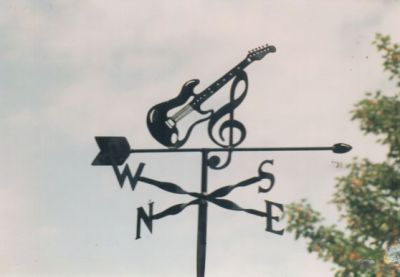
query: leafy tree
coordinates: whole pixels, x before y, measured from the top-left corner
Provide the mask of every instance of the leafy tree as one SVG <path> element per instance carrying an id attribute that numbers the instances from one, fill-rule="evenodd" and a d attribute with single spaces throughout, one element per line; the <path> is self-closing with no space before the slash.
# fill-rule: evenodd
<path id="1" fill-rule="evenodd" d="M 379 52 L 383 53 L 384 65 L 384 70 L 390 73 L 389 79 L 396 82 L 396 91 L 393 96 L 387 96 L 378 91 L 374 93 L 367 93 L 366 98 L 357 103 L 352 113 L 352 120 L 358 120 L 363 133 L 377 135 L 380 143 L 389 147 L 386 160 L 381 163 L 375 163 L 368 160 L 355 158 L 351 164 L 347 165 L 348 175 L 337 179 L 332 203 L 336 205 L 341 219 L 347 224 L 344 230 L 339 229 L 336 225 L 326 226 L 320 213 L 314 210 L 306 200 L 288 205 L 286 211 L 286 215 L 288 219 L 288 231 L 294 233 L 296 239 L 301 238 L 306 238 L 309 252 L 316 252 L 321 259 L 332 262 L 336 265 L 335 270 L 335 276 L 400 276 L 400 125 L 400 48 L 398 44 L 392 43 L 389 36 L 377 34 L 374 42 Z"/>

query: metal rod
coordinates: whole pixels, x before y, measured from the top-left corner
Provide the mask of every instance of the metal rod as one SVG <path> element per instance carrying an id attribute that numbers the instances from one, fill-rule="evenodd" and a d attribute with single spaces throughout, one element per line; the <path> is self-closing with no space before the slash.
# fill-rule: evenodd
<path id="1" fill-rule="evenodd" d="M 274 147 L 268 148 L 206 148 L 208 149 L 200 148 L 192 148 L 170 149 L 132 149 L 129 153 L 156 153 L 171 152 L 169 153 L 176 152 L 202 152 L 206 150 L 210 152 L 214 152 L 237 151 L 292 151 L 333 151 L 334 147 Z"/>
<path id="2" fill-rule="evenodd" d="M 206 250 L 207 225 L 207 210 L 208 204 L 206 200 L 202 200 L 199 204 L 198 215 L 198 223 L 197 246 L 197 277 L 205 277 Z M 206 195 L 207 191 L 207 181 L 208 153 L 207 149 L 201 152 L 202 156 L 201 181 L 201 193 Z"/>

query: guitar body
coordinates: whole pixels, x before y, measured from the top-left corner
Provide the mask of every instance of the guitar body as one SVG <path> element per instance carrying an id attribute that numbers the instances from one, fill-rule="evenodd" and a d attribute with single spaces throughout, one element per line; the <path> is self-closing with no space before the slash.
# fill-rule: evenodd
<path id="1" fill-rule="evenodd" d="M 195 121 L 192 125 L 187 128 L 186 132 L 179 132 L 180 127 L 178 128 L 176 124 L 177 122 L 171 118 L 170 114 L 172 110 L 174 110 L 185 105 L 191 97 L 196 95 L 193 92 L 194 87 L 199 83 L 199 80 L 193 79 L 184 84 L 178 96 L 168 101 L 156 105 L 150 109 L 147 115 L 147 126 L 151 134 L 158 142 L 167 147 L 172 148 L 178 148 L 184 144 L 188 138 L 193 127 L 197 124 L 209 118 L 208 116 L 199 120 Z M 207 114 L 197 110 L 201 114 Z M 181 133 L 184 133 L 183 138 Z"/>

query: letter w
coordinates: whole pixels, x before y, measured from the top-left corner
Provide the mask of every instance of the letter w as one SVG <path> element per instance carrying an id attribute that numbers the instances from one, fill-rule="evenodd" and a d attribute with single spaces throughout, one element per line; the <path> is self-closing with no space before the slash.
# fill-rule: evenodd
<path id="1" fill-rule="evenodd" d="M 136 172 L 134 176 L 133 176 L 128 164 L 126 164 L 124 169 L 121 174 L 119 167 L 113 164 L 113 169 L 121 188 L 123 188 L 124 183 L 127 177 L 131 186 L 132 190 L 134 190 L 142 172 L 145 165 L 144 163 L 140 163 Z"/>

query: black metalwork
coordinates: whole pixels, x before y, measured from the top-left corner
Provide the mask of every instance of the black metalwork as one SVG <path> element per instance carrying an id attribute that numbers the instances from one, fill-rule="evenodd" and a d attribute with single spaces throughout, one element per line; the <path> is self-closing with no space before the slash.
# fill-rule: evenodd
<path id="1" fill-rule="evenodd" d="M 284 230 L 275 230 L 273 227 L 273 221 L 279 221 L 279 217 L 273 215 L 272 210 L 274 206 L 283 212 L 283 205 L 266 200 L 266 212 L 251 209 L 243 208 L 231 201 L 223 198 L 236 189 L 249 186 L 257 183 L 263 180 L 269 180 L 269 185 L 265 187 L 259 186 L 258 193 L 267 193 L 272 189 L 275 183 L 275 176 L 271 173 L 263 170 L 263 166 L 267 164 L 273 164 L 273 160 L 266 160 L 261 163 L 258 169 L 258 174 L 235 184 L 221 187 L 208 194 L 207 186 L 208 182 L 208 169 L 221 169 L 226 167 L 230 162 L 220 165 L 220 158 L 215 154 L 220 152 L 228 153 L 230 158 L 233 152 L 246 152 L 269 151 L 273 152 L 282 151 L 332 151 L 335 153 L 344 153 L 351 150 L 351 146 L 343 143 L 336 144 L 330 147 L 290 147 L 268 148 L 197 148 L 175 149 L 130 149 L 128 141 L 125 137 L 95 137 L 101 151 L 91 165 L 112 166 L 115 174 L 119 183 L 122 188 L 127 178 L 133 191 L 139 182 L 154 186 L 171 193 L 180 194 L 186 194 L 195 198 L 191 201 L 174 205 L 158 213 L 153 214 L 153 203 L 149 203 L 149 214 L 147 214 L 142 207 L 138 208 L 138 214 L 136 230 L 136 239 L 141 238 L 141 221 L 143 221 L 151 233 L 153 226 L 153 221 L 169 216 L 178 214 L 188 207 L 194 205 L 198 205 L 197 268 L 197 277 L 204 276 L 205 272 L 208 202 L 229 210 L 246 212 L 246 213 L 266 218 L 266 231 L 279 235 L 283 234 Z M 180 186 L 174 183 L 155 180 L 141 175 L 146 164 L 140 163 L 134 175 L 127 164 L 121 172 L 118 166 L 124 164 L 129 154 L 140 153 L 172 153 L 197 153 L 201 155 L 201 183 L 200 192 L 190 192 L 185 190 Z"/>
<path id="2" fill-rule="evenodd" d="M 195 86 L 199 84 L 199 79 L 194 79 L 189 81 L 184 84 L 182 89 L 178 96 L 170 100 L 161 103 L 151 108 L 147 115 L 147 126 L 152 136 L 160 143 L 165 146 L 173 148 L 179 148 L 187 141 L 194 127 L 198 124 L 209 119 L 216 122 L 220 117 L 228 112 L 232 112 L 240 103 L 244 99 L 232 100 L 228 107 L 223 107 L 222 111 L 215 112 L 213 111 L 203 111 L 200 107 L 205 101 L 231 80 L 235 78 L 233 85 L 234 88 L 240 80 L 246 81 L 246 92 L 247 90 L 247 78 L 243 70 L 254 61 L 260 60 L 269 53 L 277 51 L 274 46 L 267 45 L 251 50 L 248 54 L 245 59 L 208 87 L 199 94 L 194 94 L 193 90 Z M 192 112 L 198 112 L 200 118 L 188 126 L 187 130 L 182 131 L 177 123 Z M 237 127 L 237 124 L 231 124 L 230 128 Z M 229 127 L 225 125 L 224 128 Z"/>
<path id="3" fill-rule="evenodd" d="M 219 170 L 226 168 L 230 163 L 234 152 L 301 151 L 331 151 L 338 154 L 347 152 L 351 150 L 351 146 L 343 143 L 339 143 L 329 147 L 252 147 L 242 148 L 238 147 L 244 140 L 246 136 L 246 130 L 244 125 L 234 117 L 234 111 L 242 102 L 247 94 L 248 86 L 248 78 L 246 73 L 243 69 L 255 60 L 261 59 L 268 53 L 276 51 L 275 47 L 266 45 L 251 51 L 243 61 L 199 94 L 193 94 L 193 88 L 200 82 L 196 80 L 191 80 L 184 85 L 180 94 L 175 98 L 157 105 L 150 109 L 147 115 L 147 125 L 152 136 L 168 149 L 131 149 L 126 137 L 94 137 L 101 151 L 91 164 L 97 166 L 112 166 L 121 189 L 127 179 L 133 191 L 139 183 L 154 186 L 169 193 L 189 195 L 194 198 L 191 201 L 174 205 L 155 214 L 154 202 L 149 203 L 148 214 L 142 206 L 137 209 L 136 240 L 141 237 L 141 225 L 143 221 L 149 231 L 153 232 L 153 221 L 178 214 L 190 206 L 198 205 L 197 246 L 197 277 L 205 276 L 208 203 L 233 211 L 239 211 L 266 218 L 266 231 L 283 236 L 284 230 L 276 230 L 273 226 L 274 221 L 279 221 L 279 216 L 273 215 L 273 207 L 283 212 L 283 205 L 265 199 L 266 211 L 244 208 L 226 198 L 232 191 L 253 185 L 262 181 L 268 181 L 266 186 L 258 185 L 258 193 L 268 193 L 275 185 L 275 176 L 264 169 L 265 165 L 273 165 L 273 160 L 264 160 L 260 164 L 256 175 L 234 184 L 223 186 L 209 193 L 208 188 L 208 169 Z M 187 191 L 177 184 L 157 180 L 144 176 L 145 163 L 140 162 L 134 174 L 127 163 L 121 172 L 119 167 L 125 163 L 129 155 L 139 153 L 172 153 L 195 153 L 201 156 L 201 173 L 200 192 Z M 208 131 L 209 138 L 220 147 L 210 148 L 180 148 L 188 139 L 193 129 L 198 123 L 209 120 Z M 200 109 L 200 105 L 230 80 L 233 80 L 231 85 L 229 102 L 216 111 L 204 111 Z M 183 132 L 176 123 L 193 111 L 199 113 L 203 117 L 191 123 L 187 129 Z M 238 86 L 241 81 L 244 85 L 242 91 L 238 93 Z M 225 160 L 221 160 L 219 154 L 226 154 Z M 181 133 L 185 133 L 181 138 Z"/>

